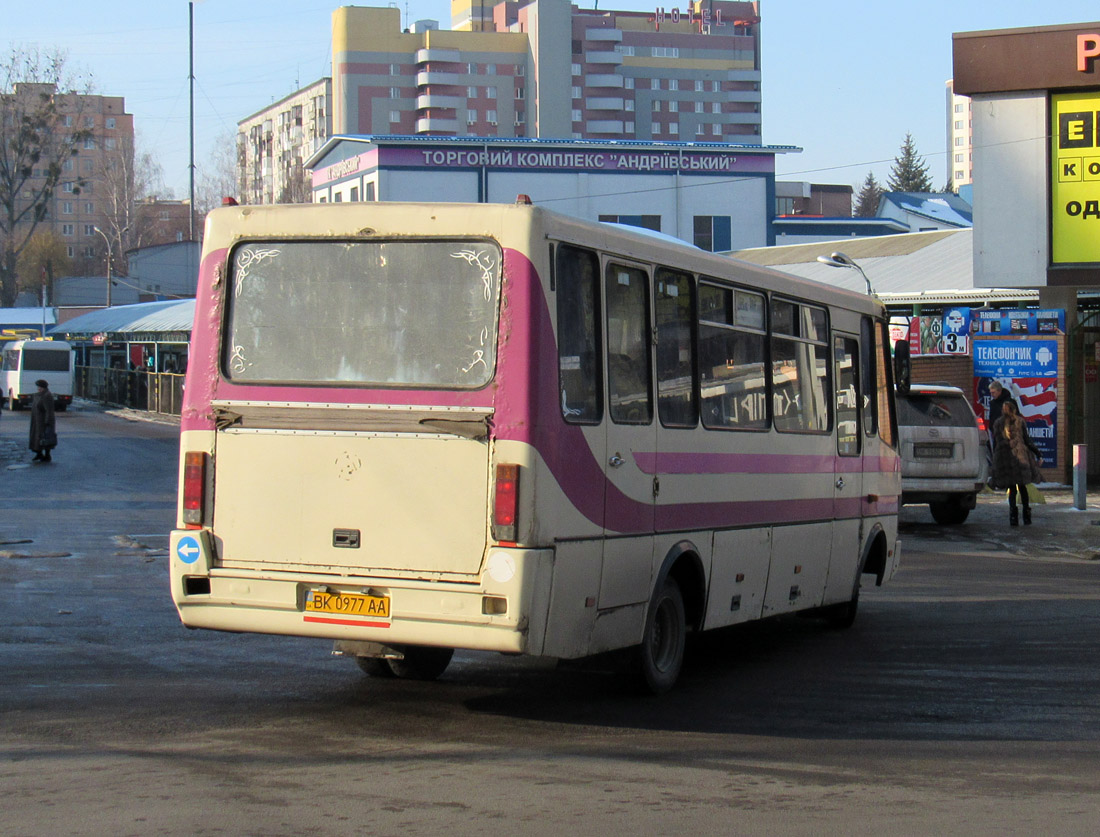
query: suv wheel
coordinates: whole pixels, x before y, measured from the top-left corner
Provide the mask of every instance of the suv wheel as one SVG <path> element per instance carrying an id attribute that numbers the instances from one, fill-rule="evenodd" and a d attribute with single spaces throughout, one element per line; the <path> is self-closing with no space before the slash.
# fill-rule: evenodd
<path id="1" fill-rule="evenodd" d="M 940 502 L 930 503 L 929 505 L 932 516 L 937 523 L 943 525 L 960 525 L 967 519 L 970 510 L 963 507 L 956 499 Z"/>

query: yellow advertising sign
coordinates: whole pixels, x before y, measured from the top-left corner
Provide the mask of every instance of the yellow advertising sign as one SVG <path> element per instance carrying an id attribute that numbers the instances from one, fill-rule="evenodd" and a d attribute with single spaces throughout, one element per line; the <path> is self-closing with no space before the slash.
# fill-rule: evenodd
<path id="1" fill-rule="evenodd" d="M 1100 91 L 1051 94 L 1052 141 L 1051 238 L 1053 264 L 1100 263 Z"/>

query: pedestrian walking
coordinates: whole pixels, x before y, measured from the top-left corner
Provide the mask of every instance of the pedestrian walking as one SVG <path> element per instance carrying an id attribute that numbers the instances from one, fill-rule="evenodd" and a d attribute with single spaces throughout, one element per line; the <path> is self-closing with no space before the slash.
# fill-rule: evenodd
<path id="1" fill-rule="evenodd" d="M 990 398 L 987 422 L 987 426 L 991 428 L 996 421 L 1001 417 L 1004 403 L 1012 398 L 999 381 L 995 379 L 990 382 L 989 387 Z"/>
<path id="2" fill-rule="evenodd" d="M 1038 449 L 1029 437 L 1026 423 L 1020 414 L 1015 401 L 1008 399 L 1003 404 L 1001 416 L 993 426 L 994 451 L 993 458 L 993 487 L 997 489 L 1008 489 L 1011 527 L 1020 525 L 1015 496 L 1020 493 L 1024 525 L 1031 525 L 1031 517 L 1026 484 L 1042 481 L 1038 466 L 1043 461 Z"/>
<path id="3" fill-rule="evenodd" d="M 57 444 L 54 398 L 48 387 L 48 381 L 40 379 L 35 382 L 37 389 L 31 400 L 31 417 L 29 435 L 29 448 L 36 453 L 32 462 L 52 462 L 51 451 Z"/>

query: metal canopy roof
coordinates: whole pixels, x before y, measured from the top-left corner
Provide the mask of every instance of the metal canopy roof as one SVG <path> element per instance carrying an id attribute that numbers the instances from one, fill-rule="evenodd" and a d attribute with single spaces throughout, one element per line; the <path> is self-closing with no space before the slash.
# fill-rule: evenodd
<path id="1" fill-rule="evenodd" d="M 915 295 L 923 292 L 982 291 L 974 286 L 972 229 L 959 230 L 937 231 L 839 240 L 744 250 L 729 254 L 738 259 L 769 266 L 835 287 L 862 292 L 865 286 L 862 278 L 857 271 L 837 269 L 816 261 L 818 256 L 827 256 L 838 249 L 857 261 L 868 275 L 876 293 L 884 297 L 889 294 Z"/>
<path id="2" fill-rule="evenodd" d="M 190 333 L 194 319 L 195 299 L 143 303 L 112 307 L 91 312 L 74 318 L 49 329 L 50 336 L 89 337 L 96 334 L 119 335 L 179 332 Z"/>

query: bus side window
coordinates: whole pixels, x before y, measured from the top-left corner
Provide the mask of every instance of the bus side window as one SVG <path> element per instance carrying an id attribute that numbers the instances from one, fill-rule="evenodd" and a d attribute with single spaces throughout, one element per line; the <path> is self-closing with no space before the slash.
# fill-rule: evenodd
<path id="1" fill-rule="evenodd" d="M 697 403 L 694 392 L 695 366 L 693 329 L 694 319 L 694 284 L 691 276 L 662 268 L 657 271 L 655 279 L 655 306 L 657 337 L 656 356 L 659 418 L 664 426 L 694 428 L 698 419 Z"/>
<path id="2" fill-rule="evenodd" d="M 830 428 L 830 398 L 827 332 L 827 316 L 824 309 L 781 300 L 772 300 L 772 337 L 771 341 L 774 418 L 776 430 L 788 432 L 827 432 Z"/>
<path id="3" fill-rule="evenodd" d="M 896 431 L 897 423 L 894 411 L 894 388 L 891 351 L 886 322 L 875 322 L 876 391 L 877 395 L 880 439 L 892 448 L 896 446 Z"/>
<path id="4" fill-rule="evenodd" d="M 834 340 L 834 348 L 836 396 L 837 451 L 840 456 L 859 456 L 861 452 L 860 416 L 860 381 L 858 363 L 858 345 L 854 339 L 837 336 Z"/>
<path id="5" fill-rule="evenodd" d="M 614 422 L 624 424 L 649 424 L 652 419 L 649 310 L 648 303 L 648 276 L 644 270 L 615 264 L 607 264 L 605 280 L 606 320 L 608 355 L 609 414 Z"/>
<path id="6" fill-rule="evenodd" d="M 581 424 L 598 424 L 602 418 L 602 365 L 598 281 L 599 273 L 597 256 L 593 252 L 563 245 L 558 247 L 555 271 L 559 365 L 560 405 L 565 422 Z"/>
<path id="7" fill-rule="evenodd" d="M 768 424 L 766 377 L 766 342 L 765 299 L 762 294 L 700 281 L 699 292 L 699 379 L 702 423 L 707 429 L 766 429 Z"/>
<path id="8" fill-rule="evenodd" d="M 872 321 L 870 317 L 863 317 L 861 321 L 860 360 L 860 373 L 859 377 L 862 387 L 863 418 L 864 434 L 870 438 L 877 434 L 878 413 L 878 400 L 875 396 L 875 388 L 877 380 L 875 358 L 875 344 Z"/>

